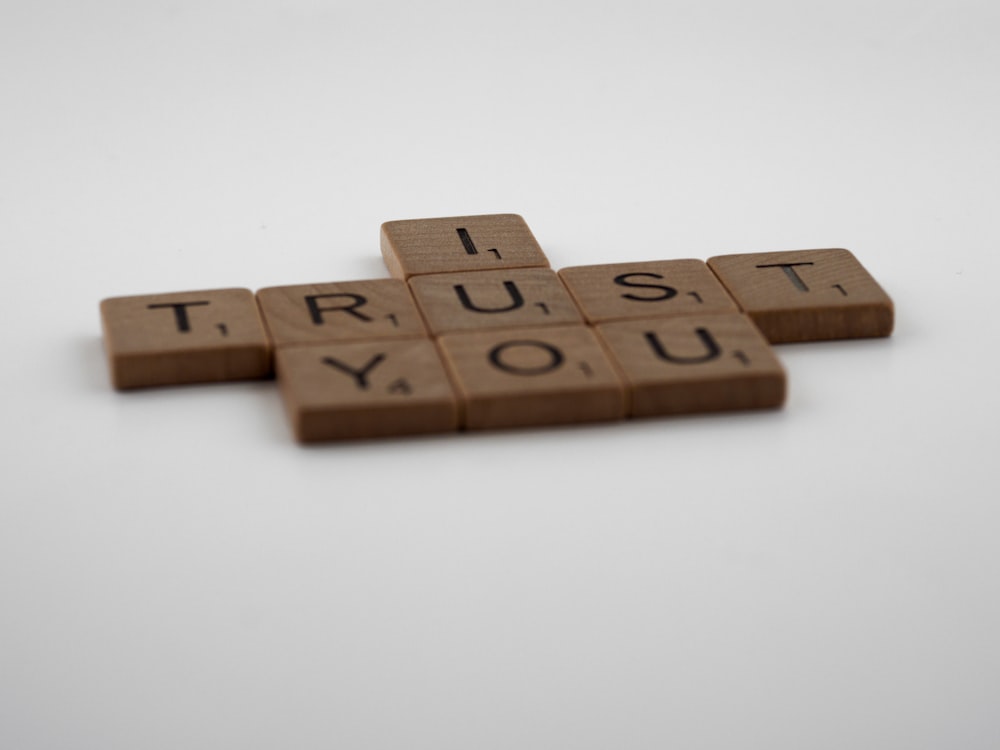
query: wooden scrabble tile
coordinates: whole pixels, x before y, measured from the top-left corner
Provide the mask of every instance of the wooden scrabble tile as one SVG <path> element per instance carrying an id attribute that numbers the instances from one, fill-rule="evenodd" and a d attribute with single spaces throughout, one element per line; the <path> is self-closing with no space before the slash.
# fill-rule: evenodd
<path id="1" fill-rule="evenodd" d="M 497 214 L 385 222 L 381 228 L 381 248 L 383 257 L 391 275 L 404 280 L 414 275 L 425 274 L 531 267 L 548 267 L 549 263 L 523 218 L 515 214 Z"/>
<path id="2" fill-rule="evenodd" d="M 623 418 L 625 411 L 624 389 L 618 375 L 590 328 L 580 325 L 449 334 L 441 337 L 438 342 L 461 398 L 464 426 L 469 429 L 482 429 L 575 423 Z"/>
<path id="3" fill-rule="evenodd" d="M 725 255 L 709 259 L 708 264 L 747 314 L 751 317 L 771 343 L 776 343 L 889 336 L 893 328 L 894 314 L 892 301 L 852 253 L 844 249 L 811 250 Z"/>
<path id="4" fill-rule="evenodd" d="M 271 374 L 270 346 L 253 293 L 246 289 L 218 289 L 201 291 L 109 298 L 100 303 L 106 353 L 113 385 L 119 389 L 192 383 L 264 378 Z"/>
<path id="5" fill-rule="evenodd" d="M 630 397 L 630 415 L 635 417 L 781 406 L 787 385 L 784 370 L 768 343 L 748 318 L 739 312 L 600 323 L 596 329 L 624 376 Z"/>
<path id="6" fill-rule="evenodd" d="M 589 322 L 596 323 L 617 320 L 718 312 L 736 312 L 738 308 L 728 293 L 705 263 L 701 260 L 683 259 L 568 267 L 560 270 L 559 275 Z"/>
<path id="7" fill-rule="evenodd" d="M 581 314 L 556 273 L 549 269 L 513 269 L 505 270 L 419 276 L 410 280 L 410 287 L 432 334 L 437 335 L 449 332 L 563 324 L 584 322 Z"/>
<path id="8" fill-rule="evenodd" d="M 406 283 L 395 278 L 265 288 L 257 291 L 257 299 L 267 328 L 276 347 L 288 345 L 338 341 L 420 337 L 428 334 Z"/>
<path id="9" fill-rule="evenodd" d="M 410 339 L 334 343 L 283 347 L 275 351 L 276 370 L 285 405 L 296 437 L 303 442 L 379 437 L 450 431 L 458 427 L 457 400 L 434 343 L 429 339 Z"/>

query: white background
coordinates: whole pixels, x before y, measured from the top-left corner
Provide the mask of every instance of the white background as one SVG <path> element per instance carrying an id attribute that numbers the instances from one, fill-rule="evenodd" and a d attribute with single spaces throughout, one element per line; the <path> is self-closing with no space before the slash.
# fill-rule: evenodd
<path id="1" fill-rule="evenodd" d="M 995 748 L 1000 746 L 1000 520 L 997 290 L 1000 180 L 1000 5 L 991 2 L 418 2 L 7 2 L 0 4 L 0 165 L 2 497 L 0 501 L 0 746 L 6 749 L 347 748 L 763 748 Z M 98 302 L 103 296 L 382 277 L 377 231 L 384 220 L 499 212 L 522 213 L 555 266 L 834 246 L 850 247 L 896 301 L 897 330 L 889 340 L 781 346 L 791 392 L 784 411 L 303 447 L 294 444 L 273 382 L 203 386 L 120 394 L 110 390 L 100 340 Z"/>

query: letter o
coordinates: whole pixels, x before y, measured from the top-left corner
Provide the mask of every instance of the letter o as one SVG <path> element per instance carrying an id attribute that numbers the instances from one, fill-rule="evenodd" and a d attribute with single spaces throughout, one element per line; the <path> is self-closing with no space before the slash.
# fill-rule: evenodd
<path id="1" fill-rule="evenodd" d="M 564 363 L 564 356 L 559 349 L 545 342 L 532 340 L 515 340 L 502 343 L 490 350 L 488 357 L 490 362 L 497 368 L 510 374 L 527 376 L 544 374 L 558 369 Z M 528 367 L 515 366 L 502 360 L 502 355 L 511 347 L 527 346 L 535 347 L 547 353 L 549 357 L 549 362 L 540 366 Z"/>

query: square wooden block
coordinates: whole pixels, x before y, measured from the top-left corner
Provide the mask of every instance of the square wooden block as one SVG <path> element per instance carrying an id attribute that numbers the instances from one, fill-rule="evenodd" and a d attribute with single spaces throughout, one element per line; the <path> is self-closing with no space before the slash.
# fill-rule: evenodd
<path id="1" fill-rule="evenodd" d="M 438 341 L 461 398 L 464 426 L 469 429 L 482 429 L 549 425 L 619 419 L 625 415 L 624 389 L 618 375 L 591 329 L 583 325 L 544 328 L 447 334 Z"/>
<path id="2" fill-rule="evenodd" d="M 100 303 L 105 345 L 112 382 L 116 389 L 263 378 L 271 374 L 271 355 L 269 342 L 252 292 L 247 289 L 218 289 L 214 290 L 108 298 Z"/>
<path id="3" fill-rule="evenodd" d="M 494 271 L 418 276 L 410 280 L 410 287 L 431 332 L 435 335 L 449 332 L 552 325 L 584 322 L 581 313 L 555 272 L 548 269 L 513 269 Z"/>
<path id="4" fill-rule="evenodd" d="M 709 259 L 708 264 L 747 314 L 752 318 L 771 343 L 778 343 L 889 336 L 893 330 L 894 312 L 892 301 L 852 253 L 844 249 L 807 250 L 727 255 Z"/>
<path id="5" fill-rule="evenodd" d="M 284 347 L 275 351 L 275 364 L 283 399 L 296 437 L 303 442 L 394 436 L 450 431 L 458 428 L 458 405 L 452 386 L 434 343 L 428 339 L 411 339 L 337 343 Z"/>
<path id="6" fill-rule="evenodd" d="M 394 278 L 263 288 L 257 292 L 257 299 L 266 325 L 275 346 L 341 341 L 404 338 L 428 336 L 407 284 Z"/>
<path id="7" fill-rule="evenodd" d="M 529 267 L 548 267 L 549 263 L 523 218 L 515 214 L 488 215 L 393 221 L 384 223 L 381 228 L 381 248 L 383 257 L 391 276 L 406 280 L 413 275 Z"/>
<path id="8" fill-rule="evenodd" d="M 719 314 L 611 322 L 598 325 L 596 329 L 625 378 L 630 398 L 630 415 L 636 417 L 743 409 L 778 407 L 785 401 L 786 373 L 768 343 L 748 318 L 740 313 Z"/>
<path id="9" fill-rule="evenodd" d="M 589 322 L 593 324 L 615 320 L 738 311 L 738 307 L 704 261 L 691 259 L 683 259 L 581 266 L 560 269 L 559 275 Z"/>

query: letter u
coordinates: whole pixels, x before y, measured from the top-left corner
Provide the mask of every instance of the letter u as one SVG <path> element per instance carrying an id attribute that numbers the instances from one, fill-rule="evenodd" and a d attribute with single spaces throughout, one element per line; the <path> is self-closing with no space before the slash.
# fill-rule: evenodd
<path id="1" fill-rule="evenodd" d="M 511 303 L 505 307 L 489 308 L 483 308 L 476 305 L 472 302 L 463 284 L 458 284 L 454 286 L 455 291 L 462 305 L 467 309 L 475 312 L 484 313 L 496 313 L 505 312 L 517 309 L 524 305 L 524 300 L 516 285 L 513 281 L 504 281 L 503 285 L 511 299 Z"/>
<path id="2" fill-rule="evenodd" d="M 662 360 L 676 364 L 697 364 L 707 362 L 717 358 L 721 355 L 721 350 L 714 338 L 707 329 L 699 327 L 695 329 L 695 333 L 702 343 L 706 351 L 703 355 L 684 357 L 672 355 L 665 348 L 657 335 L 653 332 L 645 332 L 644 337 L 656 356 Z"/>

